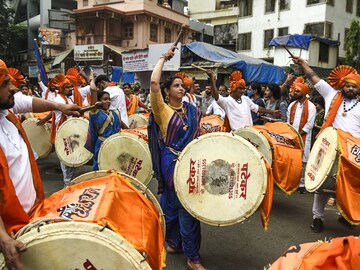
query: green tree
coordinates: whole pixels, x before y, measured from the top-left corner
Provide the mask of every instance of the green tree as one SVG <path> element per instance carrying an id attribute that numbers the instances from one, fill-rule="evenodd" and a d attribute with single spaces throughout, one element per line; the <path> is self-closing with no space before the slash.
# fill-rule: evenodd
<path id="1" fill-rule="evenodd" d="M 351 25 L 346 38 L 346 55 L 345 62 L 346 64 L 354 67 L 358 70 L 360 70 L 360 21 L 355 19 L 351 22 Z"/>
<path id="2" fill-rule="evenodd" d="M 14 16 L 15 14 L 13 9 L 8 6 L 6 0 L 0 0 L 0 41 L 1 39 L 0 46 L 0 58 L 4 60 L 9 66 L 14 66 L 15 62 L 15 57 L 18 52 L 26 40 L 26 27 L 21 25 L 14 24 Z"/>

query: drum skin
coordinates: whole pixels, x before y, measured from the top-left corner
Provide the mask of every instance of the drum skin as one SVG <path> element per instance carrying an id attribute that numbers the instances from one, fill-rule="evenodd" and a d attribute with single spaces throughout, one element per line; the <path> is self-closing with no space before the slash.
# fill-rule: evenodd
<path id="1" fill-rule="evenodd" d="M 68 118 L 59 128 L 56 135 L 55 143 L 55 147 L 56 153 L 59 159 L 66 165 L 70 167 L 78 167 L 87 163 L 94 155 L 84 147 L 87 137 L 89 124 L 87 119 L 81 118 Z"/>
<path id="2" fill-rule="evenodd" d="M 336 180 L 338 168 L 338 160 L 339 156 L 338 149 L 339 149 L 338 142 L 338 137 L 336 129 L 332 127 L 328 127 L 321 132 L 318 137 L 313 146 L 308 159 L 305 171 L 305 187 L 309 192 L 313 192 L 320 189 L 331 190 L 335 190 Z"/>
<path id="3" fill-rule="evenodd" d="M 270 144 L 267 139 L 263 134 L 262 132 L 253 127 L 243 127 L 245 128 L 240 128 L 234 131 L 234 135 L 238 135 L 247 140 L 257 148 L 260 153 L 262 153 L 271 166 L 273 158 L 273 150 Z"/>
<path id="4" fill-rule="evenodd" d="M 144 184 L 147 185 L 152 178 L 152 163 L 150 151 L 146 142 L 138 135 L 124 132 L 123 132 L 112 135 L 103 142 L 99 151 L 98 161 L 99 161 L 99 170 L 112 170 L 120 171 L 135 178 Z"/>
<path id="5" fill-rule="evenodd" d="M 34 118 L 30 118 L 22 122 L 22 125 L 25 131 L 30 142 L 31 147 L 32 147 L 37 154 L 39 158 L 44 158 L 49 155 L 51 151 L 53 146 L 50 142 L 50 133 L 46 126 L 37 126 L 36 123 L 38 120 Z"/>
<path id="6" fill-rule="evenodd" d="M 147 126 L 148 122 L 148 118 L 145 115 L 141 114 L 131 114 L 133 115 L 129 115 L 128 120 L 129 118 L 129 126 L 132 121 L 136 121 L 136 123 L 135 127 L 138 127 Z"/>
<path id="7" fill-rule="evenodd" d="M 16 239 L 27 245 L 27 251 L 21 254 L 21 260 L 25 268 L 30 270 L 47 269 L 61 270 L 62 269 L 110 269 L 149 270 L 151 269 L 148 263 L 140 253 L 128 242 L 123 237 L 108 229 L 95 224 L 80 222 L 60 222 L 41 226 L 26 233 Z M 5 265 L 4 260 L 0 258 L 0 269 L 4 269 Z"/>
<path id="8" fill-rule="evenodd" d="M 256 211 L 263 200 L 267 185 L 267 172 L 265 163 L 262 156 L 254 146 L 246 140 L 240 137 L 232 134 L 220 132 L 203 135 L 194 140 L 186 146 L 180 155 L 176 164 L 174 174 L 174 181 L 175 189 L 180 201 L 186 210 L 193 216 L 204 223 L 215 226 L 224 226 L 236 224 L 248 218 Z"/>

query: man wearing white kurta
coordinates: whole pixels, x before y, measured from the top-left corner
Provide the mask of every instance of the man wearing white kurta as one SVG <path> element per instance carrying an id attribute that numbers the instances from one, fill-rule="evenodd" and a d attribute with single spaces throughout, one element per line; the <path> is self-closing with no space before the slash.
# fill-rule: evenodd
<path id="1" fill-rule="evenodd" d="M 314 104 L 308 100 L 306 96 L 309 91 L 309 86 L 305 83 L 299 82 L 295 82 L 293 86 L 294 92 L 294 97 L 295 101 L 290 104 L 287 111 L 287 122 L 291 124 L 300 134 L 304 141 L 304 151 L 302 159 L 302 174 L 298 191 L 301 193 L 305 193 L 305 187 L 304 176 L 306 164 L 310 153 L 311 143 L 311 136 L 316 114 L 316 108 Z M 307 108 L 307 113 L 303 111 Z"/>

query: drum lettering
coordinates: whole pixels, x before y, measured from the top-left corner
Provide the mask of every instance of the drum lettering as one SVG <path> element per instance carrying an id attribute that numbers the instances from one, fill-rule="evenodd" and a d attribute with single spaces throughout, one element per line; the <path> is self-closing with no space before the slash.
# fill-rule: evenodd
<path id="1" fill-rule="evenodd" d="M 295 147 L 295 145 L 294 141 L 283 136 L 279 134 L 273 133 L 269 131 L 267 131 L 267 132 L 271 138 L 275 139 L 277 142 L 288 145 L 294 147 Z"/>
<path id="2" fill-rule="evenodd" d="M 330 144 L 330 142 L 325 138 L 327 137 L 323 137 L 322 139 L 322 143 L 326 146 L 328 147 Z"/>
<path id="3" fill-rule="evenodd" d="M 315 176 L 310 172 L 307 173 L 307 174 L 311 180 L 312 181 L 316 180 L 315 179 Z"/>
<path id="4" fill-rule="evenodd" d="M 251 175 L 248 171 L 248 163 L 246 163 L 242 166 L 241 171 L 241 179 L 240 188 L 242 192 L 239 196 L 245 199 L 246 199 L 247 187 L 247 182 Z"/>
<path id="5" fill-rule="evenodd" d="M 190 159 L 190 170 L 189 179 L 188 177 L 187 183 L 189 186 L 189 194 L 194 193 L 195 189 L 195 177 L 194 177 L 196 173 L 196 169 L 194 165 L 196 164 L 196 160 L 194 160 Z"/>
<path id="6" fill-rule="evenodd" d="M 354 145 L 351 149 L 351 155 L 352 153 L 355 157 L 355 161 L 357 162 L 360 162 L 360 147 L 358 145 Z"/>
<path id="7" fill-rule="evenodd" d="M 142 160 L 138 160 L 134 168 L 133 175 L 135 177 L 136 177 L 138 172 L 142 169 L 142 165 L 141 167 L 143 161 Z"/>
<path id="8" fill-rule="evenodd" d="M 83 267 L 84 265 L 84 269 L 89 270 L 97 270 L 97 269 L 88 259 L 84 262 Z"/>

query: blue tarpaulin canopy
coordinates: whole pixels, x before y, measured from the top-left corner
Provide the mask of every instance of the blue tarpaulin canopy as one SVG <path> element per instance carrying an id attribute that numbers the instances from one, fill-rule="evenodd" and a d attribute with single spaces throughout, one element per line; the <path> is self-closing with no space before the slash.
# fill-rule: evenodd
<path id="1" fill-rule="evenodd" d="M 331 46 L 337 46 L 340 42 L 336 41 L 307 34 L 293 34 L 295 35 L 290 35 L 280 36 L 272 39 L 269 45 L 270 47 L 273 46 L 277 47 L 278 46 L 282 46 L 284 45 L 288 47 L 293 47 L 303 49 L 308 49 L 310 44 L 310 41 L 315 40 L 328 45 Z"/>
<path id="2" fill-rule="evenodd" d="M 209 61 L 214 62 L 221 63 L 227 66 L 233 67 L 242 71 L 244 78 L 247 83 L 255 82 L 262 83 L 275 83 L 279 84 L 285 80 L 285 76 L 283 68 L 259 59 L 236 53 L 226 49 L 206 43 L 200 42 L 192 42 L 184 45 L 183 49 L 185 54 L 189 50 L 200 57 Z"/>

